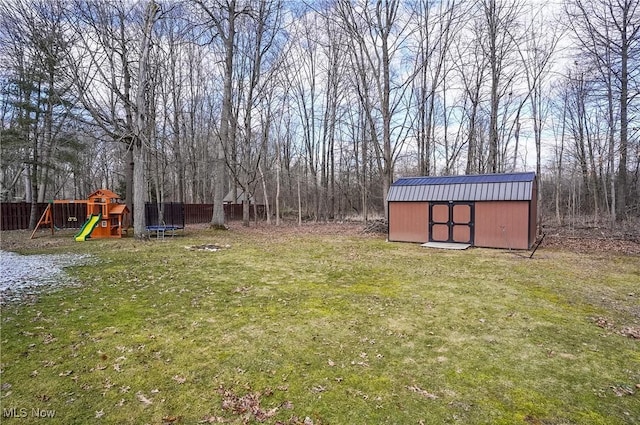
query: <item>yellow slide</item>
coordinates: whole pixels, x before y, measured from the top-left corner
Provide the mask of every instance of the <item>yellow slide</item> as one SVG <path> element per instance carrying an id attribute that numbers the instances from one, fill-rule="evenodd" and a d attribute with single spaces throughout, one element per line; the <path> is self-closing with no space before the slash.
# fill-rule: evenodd
<path id="1" fill-rule="evenodd" d="M 90 236 L 90 235 L 100 220 L 101 218 L 101 213 L 96 215 L 91 215 L 87 221 L 85 222 L 80 231 L 75 237 L 75 241 L 86 241 Z"/>

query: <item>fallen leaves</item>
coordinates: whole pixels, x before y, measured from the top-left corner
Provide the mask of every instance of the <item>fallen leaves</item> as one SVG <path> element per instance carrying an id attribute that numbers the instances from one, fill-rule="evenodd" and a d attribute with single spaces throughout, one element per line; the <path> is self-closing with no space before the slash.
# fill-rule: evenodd
<path id="1" fill-rule="evenodd" d="M 194 251 L 199 251 L 216 252 L 225 249 L 229 249 L 231 246 L 227 244 L 223 245 L 211 244 L 204 244 L 202 245 L 185 246 L 185 250 L 186 249 Z"/>
<path id="2" fill-rule="evenodd" d="M 611 330 L 614 326 L 614 325 L 609 319 L 602 317 L 598 317 L 594 319 L 595 324 L 599 327 L 601 328 Z"/>
<path id="3" fill-rule="evenodd" d="M 45 344 L 49 344 L 54 342 L 58 339 L 51 334 L 49 333 L 47 334 L 45 334 L 43 338 L 43 343 Z"/>
<path id="4" fill-rule="evenodd" d="M 5 398 L 11 396 L 12 392 L 12 391 L 8 389 L 11 388 L 11 384 L 5 383 L 3 383 L 2 386 L 2 394 L 1 392 L 0 398 Z"/>
<path id="5" fill-rule="evenodd" d="M 311 390 L 314 393 L 319 393 L 324 392 L 327 390 L 326 387 L 325 387 L 321 385 L 319 385 L 312 387 Z"/>
<path id="6" fill-rule="evenodd" d="M 629 337 L 635 339 L 640 339 L 640 327 L 626 327 L 621 330 L 621 334 L 627 337 Z"/>
<path id="7" fill-rule="evenodd" d="M 560 248 L 567 251 L 582 253 L 604 252 L 617 253 L 627 255 L 636 255 L 640 254 L 640 243 L 635 241 L 626 239 L 621 235 L 618 237 L 597 237 L 588 233 L 583 236 L 570 236 L 564 232 L 554 235 L 547 235 L 542 244 L 543 248 Z"/>
<path id="8" fill-rule="evenodd" d="M 137 400 L 141 402 L 144 406 L 148 406 L 152 404 L 153 404 L 153 400 L 149 398 L 143 393 L 140 391 L 136 393 L 136 396 Z"/>
<path id="9" fill-rule="evenodd" d="M 635 394 L 634 390 L 631 386 L 627 385 L 614 385 L 610 387 L 613 391 L 616 396 L 621 397 Z"/>
<path id="10" fill-rule="evenodd" d="M 277 411 L 277 407 L 266 410 L 261 406 L 261 393 L 259 392 L 250 393 L 243 396 L 238 396 L 228 390 L 224 390 L 220 390 L 223 396 L 222 405 L 222 409 L 244 417 L 246 421 L 253 419 L 257 420 L 261 422 L 266 419 L 274 415 Z"/>
<path id="11" fill-rule="evenodd" d="M 236 287 L 233 291 L 233 293 L 237 293 L 246 294 L 253 288 L 250 286 L 244 286 L 240 287 Z"/>
<path id="12" fill-rule="evenodd" d="M 172 377 L 173 380 L 179 384 L 182 384 L 186 382 L 186 378 L 182 376 L 178 375 L 176 375 Z"/>
<path id="13" fill-rule="evenodd" d="M 416 393 L 428 399 L 434 400 L 438 398 L 438 396 L 425 390 L 421 388 L 416 385 L 413 385 L 405 387 L 409 390 Z"/>
<path id="14" fill-rule="evenodd" d="M 616 326 L 614 322 L 609 319 L 602 317 L 591 318 L 596 325 L 596 326 L 614 333 L 616 332 Z M 627 326 L 617 331 L 620 335 L 631 338 L 636 339 L 640 339 L 640 326 Z"/>
<path id="15" fill-rule="evenodd" d="M 263 391 L 250 392 L 242 396 L 237 395 L 231 390 L 220 387 L 217 392 L 222 396 L 222 400 L 221 404 L 222 410 L 241 417 L 243 423 L 248 423 L 252 421 L 262 422 L 276 415 L 280 409 L 293 409 L 293 404 L 289 401 L 285 401 L 274 407 L 268 408 L 262 406 L 263 397 L 273 395 L 273 390 L 269 388 Z M 219 416 L 205 416 L 202 423 L 215 423 L 228 422 Z"/>

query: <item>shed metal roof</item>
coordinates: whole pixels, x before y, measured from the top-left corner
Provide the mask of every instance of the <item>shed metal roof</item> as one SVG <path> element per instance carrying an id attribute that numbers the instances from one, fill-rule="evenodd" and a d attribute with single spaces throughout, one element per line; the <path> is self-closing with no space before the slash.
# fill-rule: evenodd
<path id="1" fill-rule="evenodd" d="M 519 173 L 451 176 L 425 177 L 415 177 L 401 178 L 392 184 L 387 197 L 387 201 L 491 201 L 514 200 L 531 200 L 533 195 L 533 187 L 535 179 L 535 173 L 531 172 Z"/>

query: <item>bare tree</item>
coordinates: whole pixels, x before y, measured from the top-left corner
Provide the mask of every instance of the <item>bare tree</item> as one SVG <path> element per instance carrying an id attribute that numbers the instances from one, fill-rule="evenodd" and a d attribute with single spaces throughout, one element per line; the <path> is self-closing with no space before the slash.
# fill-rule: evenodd
<path id="1" fill-rule="evenodd" d="M 323 75 L 322 62 L 329 59 L 325 55 L 322 46 L 326 36 L 318 31 L 324 21 L 319 14 L 305 16 L 292 28 L 293 38 L 290 40 L 291 44 L 286 77 L 293 92 L 292 98 L 297 112 L 298 127 L 302 141 L 302 149 L 304 153 L 304 167 L 302 171 L 305 185 L 301 189 L 308 187 L 305 203 L 306 215 L 311 216 L 317 220 L 321 215 L 321 174 L 324 169 L 324 153 L 322 149 L 323 131 L 322 108 L 327 105 L 323 100 L 322 83 Z"/>
<path id="2" fill-rule="evenodd" d="M 225 221 L 223 203 L 224 196 L 225 154 L 225 147 L 233 146 L 232 140 L 235 136 L 235 124 L 233 120 L 233 91 L 235 50 L 237 33 L 236 24 L 239 17 L 243 14 L 247 13 L 247 9 L 238 4 L 237 0 L 232 0 L 225 2 L 216 1 L 208 2 L 204 0 L 193 0 L 206 15 L 207 19 L 206 25 L 212 29 L 214 37 L 222 42 L 223 62 L 224 66 L 222 102 L 220 116 L 219 135 L 214 142 L 215 150 L 213 210 L 210 226 L 216 228 L 225 228 Z"/>
<path id="3" fill-rule="evenodd" d="M 114 141 L 123 143 L 125 147 L 126 200 L 134 215 L 134 235 L 141 238 L 145 236 L 145 221 L 144 208 L 146 197 L 145 152 L 150 142 L 150 125 L 153 91 L 149 60 L 152 44 L 152 33 L 160 8 L 153 0 L 147 3 L 145 10 L 137 15 L 138 9 L 128 9 L 126 4 L 77 0 L 68 16 L 68 21 L 77 35 L 80 48 L 70 53 L 68 70 L 76 84 L 76 94 L 86 113 L 81 119 L 85 124 L 95 126 L 107 137 Z"/>
<path id="4" fill-rule="evenodd" d="M 481 173 L 485 171 L 485 140 L 483 128 L 482 105 L 484 98 L 483 87 L 485 86 L 488 73 L 488 62 L 483 52 L 483 27 L 480 21 L 473 19 L 470 31 L 470 36 L 458 36 L 455 43 L 452 47 L 454 50 L 452 59 L 455 63 L 455 69 L 461 84 L 463 92 L 462 96 L 464 100 L 462 106 L 464 114 L 460 124 L 466 127 L 467 138 L 466 142 L 467 152 L 465 173 L 470 174 Z"/>
<path id="5" fill-rule="evenodd" d="M 545 84 L 550 71 L 560 38 L 562 34 L 557 26 L 546 24 L 551 21 L 545 17 L 540 10 L 532 18 L 526 30 L 525 39 L 518 47 L 526 80 L 529 103 L 533 129 L 536 157 L 536 173 L 538 177 L 537 203 L 538 233 L 542 232 L 543 213 L 542 196 L 543 192 L 542 167 L 542 130 L 548 111 L 548 104 L 549 96 L 545 96 L 544 91 L 548 86 Z M 516 164 L 516 155 L 514 155 L 514 169 Z"/>
<path id="6" fill-rule="evenodd" d="M 366 219 L 385 210 L 385 197 L 396 173 L 439 174 L 505 172 L 533 164 L 533 145 L 540 185 L 539 214 L 552 209 L 551 187 L 555 185 L 555 215 L 562 218 L 562 208 L 620 219 L 634 210 L 640 169 L 637 117 L 640 113 L 640 30 L 638 4 L 630 0 L 567 0 L 565 10 L 578 63 L 559 80 L 554 56 L 560 36 L 542 6 L 521 0 L 450 0 L 435 2 L 424 0 L 335 1 L 294 3 L 277 0 L 197 0 L 128 2 L 105 0 L 0 0 L 2 23 L 0 27 L 0 105 L 3 197 L 26 196 L 35 203 L 50 195 L 88 192 L 101 183 L 122 191 L 135 216 L 135 234 L 141 236 L 145 199 L 214 203 L 211 226 L 225 226 L 223 199 L 228 190 L 244 203 L 243 222 L 249 225 L 249 202 L 259 191 L 270 209 L 275 200 L 276 224 L 286 211 L 321 221 L 355 213 Z M 553 177 L 545 176 L 544 161 L 551 151 Z M 557 144 L 544 144 L 552 121 Z M 554 78 L 565 85 L 563 93 L 552 90 Z"/>
<path id="7" fill-rule="evenodd" d="M 488 171 L 494 173 L 501 171 L 502 167 L 499 161 L 499 152 L 501 141 L 499 130 L 500 107 L 504 96 L 510 92 L 510 85 L 515 77 L 516 70 L 509 68 L 519 40 L 517 29 L 518 18 L 522 12 L 522 0 L 511 0 L 504 2 L 496 0 L 480 0 L 481 7 L 485 21 L 487 38 L 485 48 L 485 54 L 488 58 L 490 81 L 490 113 L 489 136 Z"/>
<path id="8" fill-rule="evenodd" d="M 281 18 L 281 1 L 269 1 L 261 0 L 255 9 L 248 10 L 239 35 L 239 50 L 242 49 L 237 71 L 239 108 L 244 116 L 242 129 L 243 137 L 235 138 L 241 146 L 231 148 L 233 152 L 230 159 L 229 148 L 226 152 L 227 164 L 231 158 L 233 162 L 230 167 L 233 173 L 234 182 L 242 188 L 243 224 L 248 227 L 250 214 L 249 209 L 251 198 L 254 192 L 269 133 L 269 126 L 262 120 L 262 131 L 254 125 L 254 116 L 260 102 L 267 94 L 265 87 L 269 82 L 277 68 L 277 60 L 268 56 L 276 41 Z M 255 136 L 261 134 L 261 138 Z M 241 114 L 238 109 L 236 113 Z"/>
<path id="9" fill-rule="evenodd" d="M 617 129 L 619 133 L 617 182 L 615 195 L 616 207 L 611 211 L 613 216 L 620 219 L 626 216 L 628 189 L 628 168 L 629 104 L 639 100 L 640 91 L 629 92 L 630 80 L 637 89 L 640 76 L 640 66 L 638 59 L 640 52 L 640 4 L 633 0 L 599 0 L 593 1 L 573 0 L 566 5 L 570 25 L 579 44 L 581 53 L 596 65 L 606 86 L 606 91 L 609 102 L 610 138 L 611 150 L 613 150 L 614 136 L 613 122 L 615 118 L 613 111 L 613 98 L 617 97 L 618 111 Z"/>
<path id="10" fill-rule="evenodd" d="M 69 159 L 79 147 L 67 129 L 73 103 L 70 94 L 71 84 L 65 73 L 66 57 L 72 43 L 66 30 L 64 19 L 65 12 L 63 3 L 32 0 L 0 3 L 2 27 L 0 42 L 3 48 L 3 59 L 9 78 L 7 86 L 10 102 L 4 105 L 12 107 L 12 117 L 6 130 L 3 126 L 3 146 L 12 141 L 20 154 L 13 158 L 18 162 L 11 186 L 19 180 L 19 176 L 26 172 L 28 186 L 26 192 L 28 200 L 32 202 L 30 226 L 35 227 L 38 218 L 36 202 L 44 202 L 47 196 L 52 196 L 59 191 L 54 185 L 57 179 L 56 173 L 64 171 L 63 163 L 70 161 L 62 156 L 67 149 L 71 149 Z"/>
<path id="11" fill-rule="evenodd" d="M 388 214 L 385 198 L 393 179 L 393 163 L 405 140 L 407 126 L 400 125 L 394 129 L 394 117 L 400 114 L 406 119 L 406 107 L 402 109 L 414 75 L 402 79 L 391 69 L 395 62 L 401 59 L 402 49 L 406 47 L 403 42 L 408 35 L 409 29 L 409 21 L 400 18 L 401 2 L 393 0 L 378 1 L 375 5 L 367 4 L 361 7 L 356 7 L 348 0 L 337 2 L 337 13 L 343 28 L 354 41 L 351 53 L 356 62 L 358 75 L 361 81 L 359 94 L 370 129 L 378 167 L 382 182 L 382 198 L 386 218 Z"/>
<path id="12" fill-rule="evenodd" d="M 414 4 L 414 13 L 416 30 L 414 34 L 416 46 L 415 78 L 413 82 L 413 95 L 417 117 L 414 124 L 417 144 L 418 167 L 420 174 L 427 175 L 432 173 L 435 166 L 432 162 L 435 139 L 437 96 L 439 90 L 443 89 L 447 72 L 446 66 L 456 34 L 463 23 L 462 17 L 465 7 L 455 0 L 442 2 L 435 6 L 430 2 L 425 0 L 421 0 Z"/>
<path id="13" fill-rule="evenodd" d="M 77 0 L 69 12 L 68 21 L 78 37 L 78 48 L 70 53 L 68 70 L 75 84 L 75 91 L 78 101 L 86 111 L 80 119 L 88 126 L 92 127 L 104 137 L 124 144 L 125 198 L 128 207 L 133 212 L 133 154 L 132 145 L 134 130 L 133 103 L 133 67 L 135 50 L 130 41 L 131 24 L 128 20 L 128 10 L 121 5 L 110 5 L 105 2 L 87 2 L 83 0 Z"/>
<path id="14" fill-rule="evenodd" d="M 140 54 L 137 77 L 138 87 L 135 99 L 135 120 L 133 150 L 134 171 L 133 175 L 134 223 L 134 235 L 138 238 L 145 237 L 145 211 L 144 207 L 146 199 L 145 152 L 150 143 L 150 135 L 148 124 L 151 118 L 151 107 L 153 100 L 148 97 L 151 87 L 151 82 L 149 66 L 149 62 L 152 39 L 152 32 L 160 7 L 152 0 L 147 5 L 144 14 L 144 18 L 140 43 Z"/>

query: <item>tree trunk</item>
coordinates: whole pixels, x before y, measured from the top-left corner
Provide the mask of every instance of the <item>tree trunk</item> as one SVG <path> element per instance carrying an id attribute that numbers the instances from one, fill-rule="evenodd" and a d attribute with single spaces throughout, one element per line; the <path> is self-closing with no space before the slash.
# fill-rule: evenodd
<path id="1" fill-rule="evenodd" d="M 267 189 L 265 177 L 263 172 L 262 167 L 259 162 L 258 166 L 259 176 L 260 174 L 262 188 L 263 192 L 265 212 L 266 220 L 266 224 L 269 225 L 271 224 L 271 219 L 270 206 Z M 256 222 L 257 220 L 257 212 L 255 215 Z M 254 205 L 257 205 L 257 203 L 254 199 Z"/>
<path id="2" fill-rule="evenodd" d="M 489 41 L 489 60 L 491 68 L 490 116 L 488 169 L 490 173 L 498 173 L 498 112 L 499 104 L 498 87 L 500 79 L 499 60 L 497 49 L 498 25 L 497 21 L 498 17 L 496 14 L 496 0 L 489 0 L 488 10 L 486 11 L 489 24 Z"/>
<path id="3" fill-rule="evenodd" d="M 134 164 L 133 181 L 134 213 L 134 237 L 143 239 L 146 235 L 145 210 L 146 181 L 145 174 L 145 150 L 148 143 L 148 116 L 150 108 L 146 96 L 150 81 L 148 69 L 151 46 L 151 39 L 153 27 L 160 7 L 152 0 L 148 5 L 146 10 L 142 41 L 141 52 L 138 70 L 138 86 L 136 96 L 136 135 L 133 145 L 133 160 Z"/>
<path id="4" fill-rule="evenodd" d="M 562 119 L 561 142 L 559 152 L 556 149 L 557 160 L 558 158 L 557 166 L 557 170 L 555 186 L 555 205 L 557 224 L 559 225 L 563 225 L 562 214 L 561 216 L 560 209 L 561 187 L 563 162 L 564 146 L 566 126 L 567 98 L 565 93 Z"/>
<path id="5" fill-rule="evenodd" d="M 231 0 L 228 4 L 228 27 L 226 35 L 221 35 L 224 41 L 225 57 L 225 66 L 222 105 L 220 124 L 220 137 L 216 140 L 214 172 L 214 199 L 213 212 L 210 226 L 214 228 L 225 229 L 225 224 L 224 209 L 223 205 L 224 195 L 225 151 L 225 145 L 228 145 L 230 138 L 230 122 L 232 115 L 232 91 L 233 75 L 234 53 L 236 8 L 236 0 Z"/>
<path id="6" fill-rule="evenodd" d="M 138 141 L 134 144 L 133 153 L 133 160 L 134 164 L 133 177 L 134 215 L 134 236 L 137 238 L 144 238 L 146 234 L 145 211 L 145 196 L 146 192 L 145 169 L 145 161 L 144 142 Z"/>
<path id="7" fill-rule="evenodd" d="M 126 149 L 125 158 L 124 160 L 125 164 L 125 203 L 129 211 L 134 211 L 133 200 L 133 184 L 134 168 L 133 147 L 130 141 L 125 145 Z M 127 223 L 128 226 L 132 223 Z"/>
<path id="8" fill-rule="evenodd" d="M 297 191 L 298 211 L 298 225 L 301 226 L 302 224 L 302 205 L 301 198 L 300 183 L 300 179 L 298 174 L 297 187 Z"/>
<path id="9" fill-rule="evenodd" d="M 621 39 L 620 88 L 620 128 L 619 159 L 616 200 L 617 204 L 618 219 L 620 220 L 626 217 L 627 197 L 627 176 L 628 154 L 628 72 L 629 46 L 631 42 L 628 40 L 627 29 L 627 24 L 629 20 L 629 9 L 631 6 L 632 1 L 625 1 L 623 9 L 623 24 L 621 27 Z M 636 27 L 640 26 L 636 21 Z"/>
<path id="10" fill-rule="evenodd" d="M 278 148 L 276 167 L 276 183 L 275 206 L 275 216 L 276 223 L 275 221 L 276 226 L 280 226 L 280 203 L 281 181 L 281 157 L 280 150 L 278 145 L 276 145 L 277 150 Z"/>

